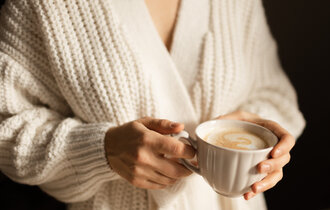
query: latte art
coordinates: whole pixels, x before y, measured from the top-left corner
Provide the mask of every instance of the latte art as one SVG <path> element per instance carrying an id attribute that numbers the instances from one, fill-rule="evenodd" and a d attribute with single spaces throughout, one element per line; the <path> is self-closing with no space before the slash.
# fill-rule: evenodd
<path id="1" fill-rule="evenodd" d="M 230 129 L 232 130 L 216 131 L 211 132 L 205 136 L 204 140 L 210 143 L 218 146 L 230 148 L 234 149 L 249 150 L 262 149 L 268 147 L 268 144 L 261 138 L 253 133 L 250 132 L 246 130 L 234 129 Z"/>

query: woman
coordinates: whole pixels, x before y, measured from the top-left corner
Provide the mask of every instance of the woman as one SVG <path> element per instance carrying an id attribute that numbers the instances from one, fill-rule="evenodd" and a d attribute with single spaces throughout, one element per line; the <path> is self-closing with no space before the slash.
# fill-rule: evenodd
<path id="1" fill-rule="evenodd" d="M 261 1 L 231 0 L 208 0 L 134 1 L 112 0 L 107 1 L 75 0 L 70 1 L 58 0 L 8 0 L 1 11 L 0 48 L 0 68 L 1 72 L 0 107 L 1 120 L 0 129 L 0 170 L 14 181 L 31 185 L 39 185 L 41 189 L 61 201 L 68 203 L 70 209 L 221 209 L 266 209 L 262 192 L 274 186 L 282 178 L 282 168 L 290 159 L 289 152 L 304 126 L 304 120 L 298 109 L 294 90 L 280 67 L 276 53 L 276 46 L 267 26 Z M 164 134 L 176 133 L 184 129 L 191 133 L 198 123 L 215 118 L 246 120 L 258 123 L 272 130 L 281 139 L 271 153 L 271 158 L 257 165 L 259 172 L 268 174 L 266 178 L 252 186 L 250 191 L 240 198 L 226 198 L 215 193 L 200 176 L 194 174 L 177 162 L 177 158 L 191 158 L 195 155 L 192 148 Z"/>

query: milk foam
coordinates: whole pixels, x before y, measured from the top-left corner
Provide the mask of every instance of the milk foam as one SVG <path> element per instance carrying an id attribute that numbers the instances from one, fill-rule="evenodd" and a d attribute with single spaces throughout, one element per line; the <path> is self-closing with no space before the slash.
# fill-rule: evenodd
<path id="1" fill-rule="evenodd" d="M 236 130 L 230 129 L 232 130 L 218 131 L 214 131 L 205 136 L 204 140 L 208 141 L 209 142 L 218 146 L 226 147 L 234 149 L 252 150 L 265 148 L 268 146 L 267 144 L 263 139 L 256 135 L 248 131 L 244 130 L 234 129 Z"/>

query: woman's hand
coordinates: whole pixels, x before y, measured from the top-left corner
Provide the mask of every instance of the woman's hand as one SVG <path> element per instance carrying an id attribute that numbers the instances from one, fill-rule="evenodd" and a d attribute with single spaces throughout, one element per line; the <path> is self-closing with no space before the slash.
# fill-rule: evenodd
<path id="1" fill-rule="evenodd" d="M 257 194 L 265 191 L 273 187 L 282 179 L 283 175 L 283 168 L 290 160 L 290 151 L 295 144 L 295 140 L 293 136 L 288 133 L 285 129 L 275 122 L 268 120 L 262 119 L 257 115 L 248 112 L 240 111 L 237 111 L 221 116 L 216 119 L 228 119 L 248 121 L 260 125 L 269 129 L 279 138 L 279 142 L 274 147 L 270 154 L 271 158 L 262 162 L 258 164 L 257 168 L 259 173 L 267 173 L 267 176 L 262 180 L 253 184 L 251 188 L 253 190 L 244 194 L 244 199 L 248 200 Z"/>
<path id="2" fill-rule="evenodd" d="M 134 186 L 147 189 L 160 189 L 173 184 L 180 178 L 190 175 L 192 172 L 178 162 L 175 158 L 185 158 L 189 159 L 194 157 L 195 153 L 193 148 L 173 138 L 161 134 L 168 134 L 177 133 L 184 129 L 184 124 L 176 123 L 162 119 L 156 119 L 147 117 L 127 123 L 121 126 L 109 129 L 106 134 L 105 141 L 105 149 L 107 158 L 110 165 L 118 174 L 130 182 Z M 170 160 L 163 155 L 171 156 Z"/>

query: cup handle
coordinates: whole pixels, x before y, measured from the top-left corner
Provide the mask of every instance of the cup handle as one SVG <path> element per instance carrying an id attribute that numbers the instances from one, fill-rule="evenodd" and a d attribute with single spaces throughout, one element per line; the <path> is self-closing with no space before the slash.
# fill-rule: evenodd
<path id="1" fill-rule="evenodd" d="M 190 137 L 190 135 L 185 131 L 181 131 L 180 133 L 176 134 L 171 134 L 172 137 L 179 139 L 183 139 L 187 141 L 196 151 L 197 149 L 197 141 Z M 192 171 L 200 175 L 200 168 L 195 166 L 191 164 L 191 162 L 183 158 L 180 158 L 181 163 L 186 167 Z"/>

